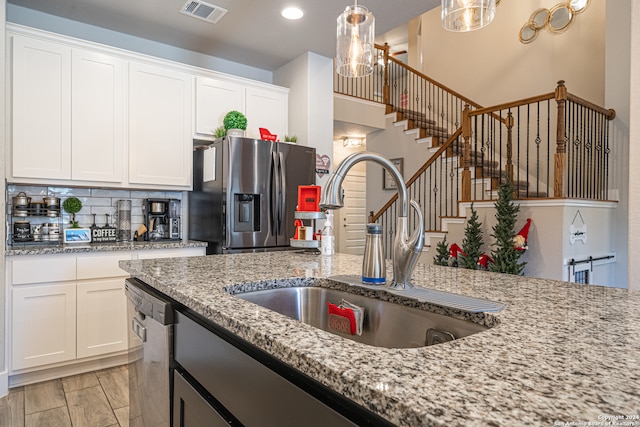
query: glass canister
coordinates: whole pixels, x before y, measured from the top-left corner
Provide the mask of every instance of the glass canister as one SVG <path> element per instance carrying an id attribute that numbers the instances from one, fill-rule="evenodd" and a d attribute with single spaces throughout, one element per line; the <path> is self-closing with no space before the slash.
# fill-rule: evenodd
<path id="1" fill-rule="evenodd" d="M 118 227 L 118 241 L 132 241 L 131 224 L 131 200 L 126 199 L 124 200 L 119 200 L 117 203 Z"/>

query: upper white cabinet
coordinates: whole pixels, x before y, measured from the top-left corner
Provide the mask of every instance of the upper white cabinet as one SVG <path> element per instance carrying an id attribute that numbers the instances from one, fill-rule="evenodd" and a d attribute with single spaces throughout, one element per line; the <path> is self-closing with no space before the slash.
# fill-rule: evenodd
<path id="1" fill-rule="evenodd" d="M 248 123 L 246 136 L 252 138 L 260 138 L 259 128 L 265 128 L 269 130 L 271 134 L 277 134 L 279 141 L 284 141 L 284 137 L 288 132 L 288 92 L 280 90 L 270 90 L 259 88 L 247 87 L 245 96 L 246 102 L 246 114 Z"/>
<path id="2" fill-rule="evenodd" d="M 246 136 L 250 138 L 260 138 L 259 128 L 266 128 L 273 134 L 283 141 L 288 128 L 288 89 L 274 86 L 255 87 L 247 84 L 236 83 L 208 78 L 198 77 L 196 81 L 196 110 L 195 137 L 210 137 L 214 135 L 214 130 L 223 124 L 225 114 L 233 109 L 245 114 L 247 118 L 247 125 Z"/>
<path id="3" fill-rule="evenodd" d="M 288 89 L 264 83 L 204 70 L 63 36 L 10 24 L 8 36 L 11 41 L 10 96 L 10 143 L 7 148 L 7 180 L 12 183 L 123 188 L 146 188 L 156 190 L 187 190 L 191 189 L 193 138 L 212 139 L 216 128 L 222 125 L 224 116 L 231 110 L 243 112 L 248 119 L 247 137 L 260 138 L 259 128 L 266 128 L 282 141 L 288 130 Z"/>
<path id="4" fill-rule="evenodd" d="M 222 126 L 224 117 L 228 112 L 233 110 L 240 111 L 245 111 L 244 98 L 244 88 L 242 85 L 216 79 L 201 77 L 196 77 L 196 111 L 195 132 L 196 136 L 213 136 L 216 128 Z"/>
<path id="5" fill-rule="evenodd" d="M 131 62 L 130 66 L 129 91 L 129 183 L 137 185 L 146 185 L 191 186 L 192 143 L 192 97 L 193 77 L 187 74 L 154 66 Z"/>
<path id="6" fill-rule="evenodd" d="M 71 48 L 51 42 L 19 36 L 13 36 L 12 86 L 13 105 L 12 112 L 12 169 L 14 177 L 25 178 L 71 179 Z"/>
<path id="7" fill-rule="evenodd" d="M 119 183 L 124 181 L 125 113 L 125 97 L 126 61 L 110 56 L 73 48 L 72 57 L 72 137 L 72 180 Z"/>
<path id="8" fill-rule="evenodd" d="M 23 178 L 39 180 L 92 181 L 103 183 L 123 183 L 124 144 L 124 96 L 125 62 L 113 57 L 72 48 L 61 44 L 17 35 L 13 35 L 12 87 L 12 177 L 19 181 Z"/>

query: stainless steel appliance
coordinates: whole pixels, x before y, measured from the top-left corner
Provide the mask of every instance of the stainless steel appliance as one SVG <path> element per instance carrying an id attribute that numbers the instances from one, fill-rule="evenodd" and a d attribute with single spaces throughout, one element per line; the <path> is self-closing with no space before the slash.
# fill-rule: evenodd
<path id="1" fill-rule="evenodd" d="M 148 231 L 145 235 L 145 240 L 179 240 L 181 237 L 181 201 L 177 199 L 145 199 L 143 206 L 143 211 L 145 219 L 145 225 Z"/>
<path id="2" fill-rule="evenodd" d="M 174 312 L 169 301 L 137 279 L 126 279 L 125 290 L 128 300 L 129 338 L 129 371 L 130 425 L 149 427 L 168 427 L 170 423 L 170 361 L 173 349 Z"/>
<path id="3" fill-rule="evenodd" d="M 289 247 L 289 240 L 295 234 L 294 219 L 299 185 L 311 185 L 315 183 L 315 148 L 268 141 L 237 137 L 226 137 L 213 143 L 206 141 L 195 141 L 193 190 L 189 195 L 189 238 L 208 242 L 207 254 L 229 252 L 285 249 Z"/>

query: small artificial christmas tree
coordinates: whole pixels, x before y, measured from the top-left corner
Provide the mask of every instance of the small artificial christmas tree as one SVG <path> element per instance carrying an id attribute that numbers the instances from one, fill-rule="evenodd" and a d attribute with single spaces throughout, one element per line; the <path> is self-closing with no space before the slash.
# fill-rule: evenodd
<path id="1" fill-rule="evenodd" d="M 497 222 L 493 229 L 492 237 L 496 239 L 492 246 L 496 247 L 492 252 L 492 257 L 495 263 L 491 267 L 491 271 L 517 275 L 521 275 L 526 264 L 518 262 L 522 252 L 514 248 L 514 240 L 516 233 L 514 228 L 519 210 L 519 207 L 513 203 L 513 188 L 508 177 L 506 183 L 501 185 L 498 192 L 498 199 L 495 204 Z"/>
<path id="2" fill-rule="evenodd" d="M 459 254 L 461 259 L 460 266 L 464 268 L 474 270 L 478 269 L 478 261 L 481 254 L 480 248 L 483 244 L 482 232 L 481 228 L 482 224 L 478 220 L 477 212 L 471 203 L 471 215 L 465 227 L 465 237 L 462 243 L 462 249 L 463 253 Z"/>
<path id="3" fill-rule="evenodd" d="M 437 252 L 433 259 L 434 259 L 434 265 L 448 266 L 449 250 L 448 245 L 446 241 L 446 234 L 443 241 L 437 243 L 437 247 L 436 248 Z"/>

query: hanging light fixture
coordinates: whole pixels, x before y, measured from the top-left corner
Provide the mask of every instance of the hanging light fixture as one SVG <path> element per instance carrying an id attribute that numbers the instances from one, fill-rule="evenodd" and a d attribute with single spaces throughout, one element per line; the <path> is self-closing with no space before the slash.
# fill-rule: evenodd
<path id="1" fill-rule="evenodd" d="M 449 31 L 460 32 L 472 31 L 483 27 L 491 23 L 495 15 L 496 9 L 496 0 L 442 0 L 442 22 L 443 28 Z"/>
<path id="2" fill-rule="evenodd" d="M 357 5 L 357 0 L 353 6 L 347 6 L 345 10 L 337 19 L 336 72 L 340 75 L 347 77 L 363 77 L 369 75 L 373 72 L 374 58 L 375 19 L 373 15 L 366 7 Z"/>

